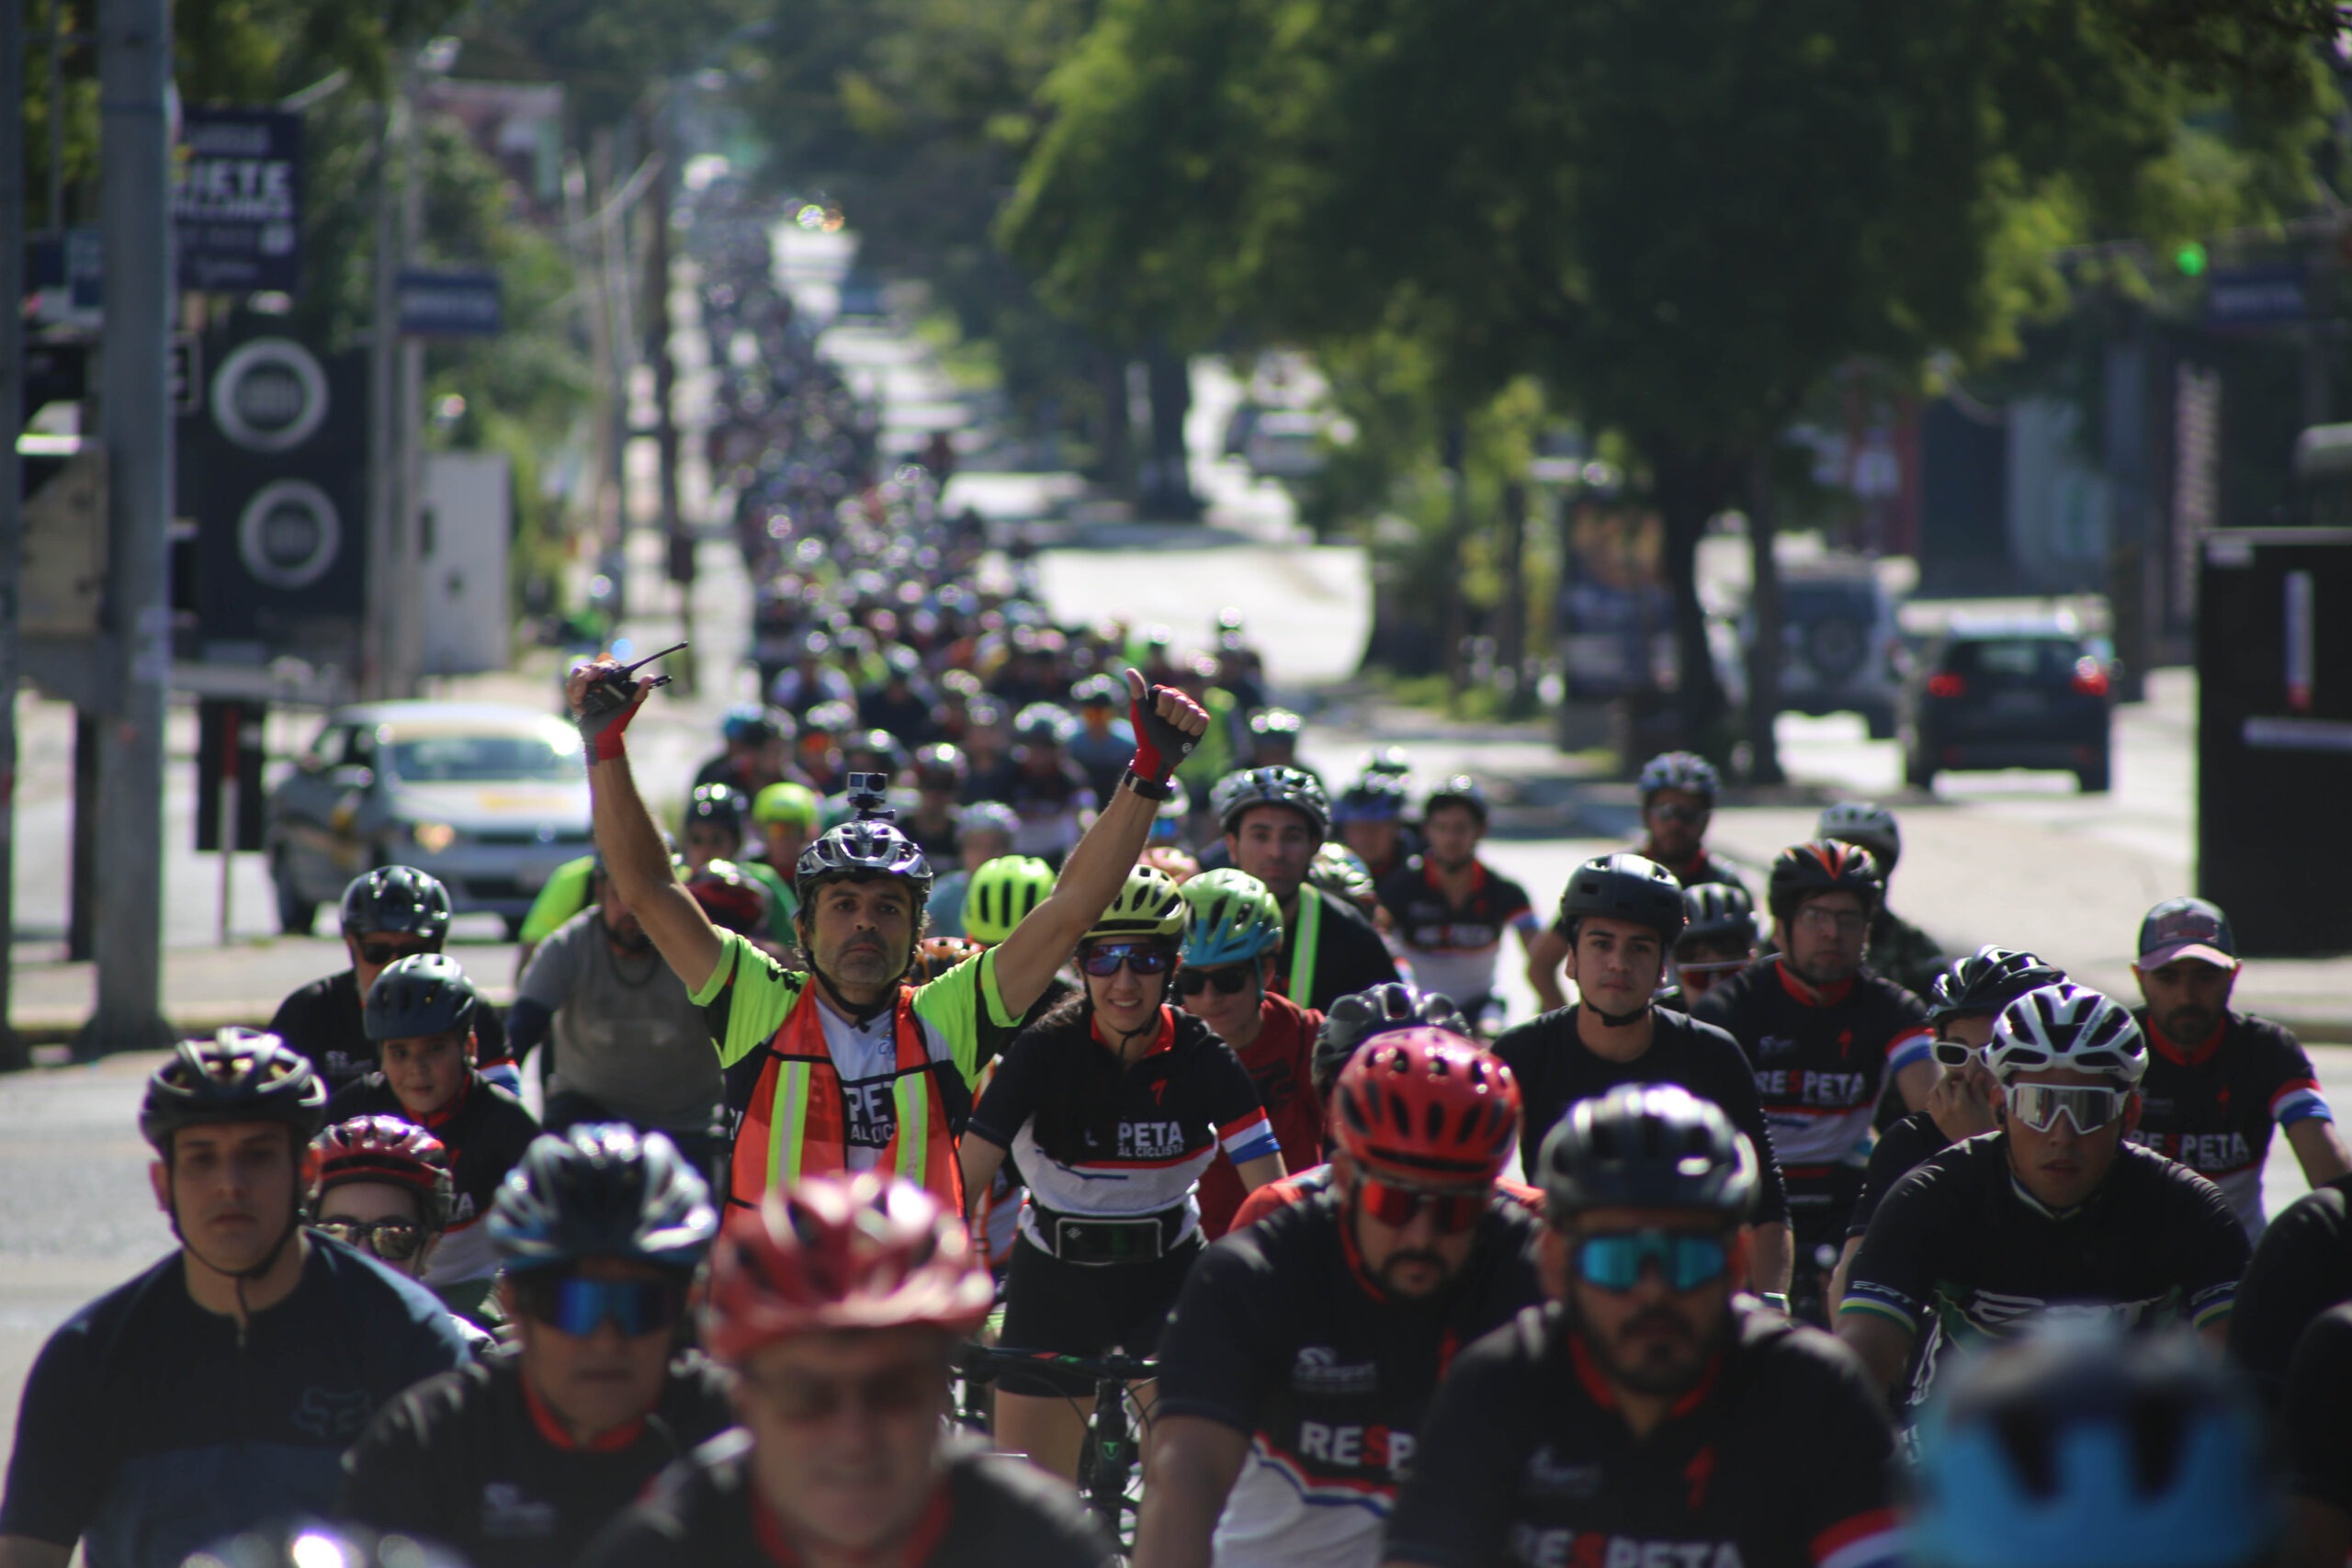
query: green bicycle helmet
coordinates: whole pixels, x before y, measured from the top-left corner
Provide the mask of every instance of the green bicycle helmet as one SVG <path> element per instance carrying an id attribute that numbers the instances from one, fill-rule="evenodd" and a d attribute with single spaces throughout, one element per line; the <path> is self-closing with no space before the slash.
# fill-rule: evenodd
<path id="1" fill-rule="evenodd" d="M 1284 936 L 1279 904 L 1261 882 L 1238 869 L 1220 868 L 1192 878 L 1182 885 L 1181 895 L 1189 910 L 1181 956 L 1188 966 L 1215 966 L 1256 959 L 1280 950 Z"/>
<path id="2" fill-rule="evenodd" d="M 987 861 L 971 874 L 962 909 L 965 933 L 978 942 L 993 946 L 1007 939 L 1020 921 L 1052 892 L 1057 877 L 1046 862 L 1034 857 L 1006 855 Z"/>
<path id="3" fill-rule="evenodd" d="M 1188 907 L 1178 884 L 1165 871 L 1140 865 L 1130 871 L 1122 888 L 1081 938 L 1081 945 L 1101 942 L 1159 940 L 1173 944 L 1184 934 Z"/>

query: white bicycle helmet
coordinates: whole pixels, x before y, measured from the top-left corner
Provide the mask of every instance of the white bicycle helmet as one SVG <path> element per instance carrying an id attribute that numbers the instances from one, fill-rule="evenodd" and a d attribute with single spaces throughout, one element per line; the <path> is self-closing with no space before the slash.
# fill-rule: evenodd
<path id="1" fill-rule="evenodd" d="M 2143 1032 L 2123 1004 L 2101 993 L 2069 981 L 2036 988 L 2010 1002 L 1997 1016 L 1985 1053 L 1986 1065 L 2005 1088 L 2021 1073 L 2053 1068 L 2068 1068 L 2108 1076 L 2122 1088 L 2136 1089 L 2146 1070 L 2148 1053 Z"/>

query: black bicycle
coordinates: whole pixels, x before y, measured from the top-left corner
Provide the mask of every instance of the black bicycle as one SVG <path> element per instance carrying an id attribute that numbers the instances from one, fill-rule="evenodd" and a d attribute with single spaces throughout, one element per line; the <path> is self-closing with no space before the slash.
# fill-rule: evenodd
<path id="1" fill-rule="evenodd" d="M 1145 1420 L 1135 1405 L 1130 1385 L 1157 1379 L 1158 1361 L 1116 1355 L 1091 1357 L 967 1343 L 960 1348 L 956 1358 L 961 1382 L 956 1419 L 967 1429 L 986 1437 L 992 1427 L 986 1391 L 1006 1367 L 1053 1369 L 1094 1380 L 1094 1400 L 1087 1417 L 1087 1439 L 1080 1450 L 1078 1485 L 1081 1495 L 1115 1538 L 1123 1557 L 1132 1554 L 1140 1500 L 1141 1442 Z"/>

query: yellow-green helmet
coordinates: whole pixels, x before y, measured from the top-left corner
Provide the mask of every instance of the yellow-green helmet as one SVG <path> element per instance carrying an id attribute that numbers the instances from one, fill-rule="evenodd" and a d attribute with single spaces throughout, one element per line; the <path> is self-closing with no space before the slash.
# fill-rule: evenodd
<path id="1" fill-rule="evenodd" d="M 1157 867 L 1138 866 L 1130 871 L 1120 891 L 1081 938 L 1081 942 L 1157 940 L 1175 944 L 1184 931 L 1188 908 L 1177 882 Z"/>
<path id="2" fill-rule="evenodd" d="M 962 915 L 965 932 L 974 940 L 992 946 L 1004 941 L 1025 916 L 1050 895 L 1057 882 L 1056 873 L 1045 861 L 1033 857 L 1007 855 L 988 860 L 971 874 L 965 897 Z"/>
<path id="3" fill-rule="evenodd" d="M 815 792 L 804 784 L 790 781 L 782 781 L 763 787 L 753 800 L 752 813 L 755 824 L 793 823 L 813 833 L 820 819 L 820 800 Z"/>
<path id="4" fill-rule="evenodd" d="M 1280 950 L 1284 937 L 1280 907 L 1264 883 L 1246 873 L 1229 866 L 1204 873 L 1183 883 L 1181 893 L 1190 911 L 1182 949 L 1182 958 L 1188 966 L 1207 967 L 1251 960 Z"/>

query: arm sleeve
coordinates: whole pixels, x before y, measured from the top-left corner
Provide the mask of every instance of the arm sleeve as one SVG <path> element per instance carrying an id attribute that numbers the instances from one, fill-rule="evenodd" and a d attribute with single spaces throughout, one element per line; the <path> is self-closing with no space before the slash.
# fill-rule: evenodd
<path id="1" fill-rule="evenodd" d="M 0 1535 L 18 1535 L 70 1549 L 77 1541 L 114 1478 L 111 1459 L 101 1440 L 102 1423 L 90 1418 L 92 1372 L 88 1336 L 70 1326 L 52 1336 L 37 1359 L 24 1388 L 4 1494 L 0 1498 Z"/>
<path id="2" fill-rule="evenodd" d="M 2334 1309 L 2317 1318 L 2296 1344 L 2290 1364 L 2282 1422 L 2294 1493 L 2352 1513 L 2352 1425 L 2346 1422 L 2345 1412 L 2352 1407 L 2352 1313 Z"/>
<path id="3" fill-rule="evenodd" d="M 534 900 L 517 934 L 520 941 L 532 943 L 545 942 L 565 921 L 586 907 L 589 884 L 593 873 L 594 856 L 582 856 L 559 867 Z"/>
<path id="4" fill-rule="evenodd" d="M 2312 1319 L 2341 1300 L 2352 1299 L 2352 1247 L 2346 1246 L 2344 1189 L 2332 1185 L 2296 1200 L 2266 1231 L 2245 1274 L 2229 1322 L 2229 1349 L 2274 1408 L 2282 1394 L 2290 1353 Z"/>
<path id="5" fill-rule="evenodd" d="M 1754 1146 L 1758 1163 L 1759 1190 L 1755 1224 L 1786 1223 L 1789 1216 L 1784 1179 L 1745 1053 L 1736 1046 L 1706 1086 L 1690 1085 L 1693 1091 L 1713 1099 Z"/>
<path id="6" fill-rule="evenodd" d="M 1498 1341 L 1489 1339 L 1466 1353 L 1440 1385 L 1418 1433 L 1411 1472 L 1396 1500 L 1382 1558 L 1446 1568 L 1483 1568 L 1507 1560 L 1505 1534 L 1513 1513 L 1513 1481 L 1524 1470 L 1525 1456 L 1512 1452 L 1509 1436 L 1493 1413 L 1525 1396 L 1510 1387 L 1512 1365 L 1490 1353 Z M 1499 1336 L 1516 1335 L 1515 1325 L 1498 1331 Z"/>
<path id="7" fill-rule="evenodd" d="M 1021 1129 L 1035 1113 L 1046 1080 L 1044 1036 L 1026 1032 L 1001 1056 L 967 1123 L 967 1132 L 1000 1147 L 1009 1147 Z"/>
<path id="8" fill-rule="evenodd" d="M 1216 1080 L 1209 1103 L 1218 1142 L 1227 1156 L 1237 1167 L 1250 1160 L 1281 1152 L 1278 1139 L 1253 1080 L 1230 1049 L 1221 1045 L 1214 1056 Z"/>
<path id="9" fill-rule="evenodd" d="M 1262 1391 L 1269 1385 L 1270 1337 L 1276 1331 L 1275 1314 L 1263 1308 L 1272 1296 L 1270 1270 L 1262 1256 L 1234 1239 L 1210 1246 L 1191 1269 L 1159 1341 L 1159 1413 L 1201 1416 L 1246 1434 L 1255 1431 Z"/>
<path id="10" fill-rule="evenodd" d="M 1880 1137 L 1873 1147 L 1850 1213 L 1847 1235 L 1853 1238 L 1866 1234 L 1871 1217 L 1885 1193 L 1928 1153 L 1917 1127 L 1907 1118 L 1894 1124 Z"/>
<path id="11" fill-rule="evenodd" d="M 1019 1032 L 1023 1019 L 1008 1010 L 998 987 L 994 948 L 959 964 L 915 991 L 912 1006 L 917 1014 L 938 1030 L 949 1047 L 955 1066 L 968 1086 L 978 1078 L 980 1068 Z"/>
<path id="12" fill-rule="evenodd" d="M 1929 1044 L 1934 1035 L 1924 1006 L 1912 992 L 1898 989 L 1895 1027 L 1891 1031 L 1886 1045 L 1886 1075 L 1890 1079 L 1917 1064 L 1933 1062 Z"/>
<path id="13" fill-rule="evenodd" d="M 2333 1112 L 2320 1087 L 2315 1071 L 2304 1048 L 2291 1033 L 2282 1029 L 2278 1032 L 2278 1061 L 2271 1089 L 2268 1110 L 2273 1121 L 2282 1128 L 2302 1120 L 2334 1121 Z"/>
<path id="14" fill-rule="evenodd" d="M 1937 1179 L 1947 1174 L 1931 1165 L 1916 1168 L 1888 1191 L 1872 1219 L 1855 1258 L 1844 1299 L 1835 1305 L 1837 1314 L 1863 1313 L 1891 1321 L 1916 1337 L 1925 1330 L 1935 1279 L 1931 1261 L 1941 1231 L 1938 1213 L 1951 1181 Z"/>
<path id="15" fill-rule="evenodd" d="M 511 1009 L 508 1021 L 507 1041 L 512 1058 L 518 1063 L 526 1058 L 531 1051 L 546 1041 L 552 1021 L 552 1010 L 543 1003 L 528 997 L 519 997 Z"/>
<path id="16" fill-rule="evenodd" d="M 718 1049 L 721 1066 L 731 1066 L 771 1039 L 798 997 L 803 980 L 789 973 L 735 932 L 721 932 L 721 957 L 702 987 L 689 999 L 704 1010 L 707 1027 Z"/>
<path id="17" fill-rule="evenodd" d="M 2182 1248 L 2180 1283 L 2186 1296 L 2186 1311 L 2189 1323 L 2199 1331 L 2225 1320 L 2233 1308 L 2237 1287 L 2249 1261 L 2250 1247 L 2244 1228 L 2220 1189 L 2203 1178 L 2177 1166 L 2171 1168 L 2191 1192 L 2184 1204 L 2187 1213 L 2174 1232 Z"/>
<path id="18" fill-rule="evenodd" d="M 1794 1416 L 1799 1429 L 1787 1434 L 1793 1447 L 1810 1457 L 1806 1472 L 1814 1483 L 1801 1490 L 1803 1514 L 1798 1521 L 1816 1568 L 1893 1568 L 1903 1560 L 1902 1538 L 1893 1506 L 1894 1434 L 1883 1403 L 1871 1390 L 1854 1356 L 1841 1346 L 1822 1348 L 1822 1359 L 1835 1370 L 1821 1386 L 1782 1406 Z"/>

